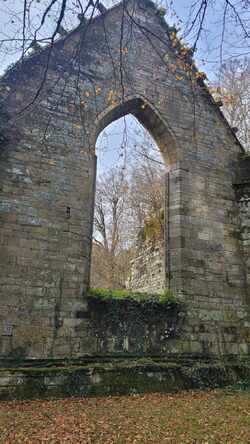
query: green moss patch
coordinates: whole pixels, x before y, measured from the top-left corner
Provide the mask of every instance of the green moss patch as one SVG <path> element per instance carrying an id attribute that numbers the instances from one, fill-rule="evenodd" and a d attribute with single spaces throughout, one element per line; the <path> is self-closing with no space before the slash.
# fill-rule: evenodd
<path id="1" fill-rule="evenodd" d="M 151 294 L 147 293 L 130 291 L 126 290 L 115 290 L 100 288 L 90 288 L 87 292 L 87 297 L 92 298 L 98 298 L 105 301 L 112 300 L 128 300 L 140 302 L 152 301 L 156 302 L 160 304 L 166 304 L 170 303 L 173 304 L 177 304 L 177 301 L 173 293 L 170 289 L 166 288 L 163 292 L 156 294 Z"/>
<path id="2" fill-rule="evenodd" d="M 176 300 L 171 292 L 167 290 L 160 294 L 151 295 L 143 293 L 139 293 L 124 291 L 115 291 L 99 289 L 90 289 L 86 295 L 88 303 L 88 310 L 87 315 L 94 333 L 95 340 L 98 353 L 104 354 L 109 352 L 111 343 L 113 353 L 123 353 L 124 351 L 142 356 L 146 353 L 152 355 L 156 355 L 161 354 L 162 349 L 167 347 L 167 343 L 171 339 L 180 337 L 185 311 L 181 304 Z"/>
<path id="3" fill-rule="evenodd" d="M 237 363 L 232 364 L 221 362 L 212 363 L 194 362 L 190 365 L 185 365 L 178 362 L 156 362 L 152 359 L 146 359 L 129 360 L 117 363 L 113 362 L 103 364 L 98 361 L 90 365 L 49 368 L 32 368 L 6 369 L 0 373 L 0 400 L 15 399 L 56 398 L 78 396 L 101 395 L 158 392 L 171 392 L 190 389 L 211 388 L 230 386 L 249 387 L 250 381 L 250 366 Z"/>

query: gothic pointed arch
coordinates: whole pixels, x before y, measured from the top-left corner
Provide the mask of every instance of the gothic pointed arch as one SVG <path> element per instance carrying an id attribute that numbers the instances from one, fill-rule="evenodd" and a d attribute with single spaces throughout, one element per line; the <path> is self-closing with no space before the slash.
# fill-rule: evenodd
<path id="1" fill-rule="evenodd" d="M 115 106 L 107 107 L 103 112 L 99 114 L 96 120 L 96 139 L 102 130 L 111 123 L 128 114 L 132 114 L 146 129 L 151 135 L 157 144 L 161 152 L 165 162 L 169 165 L 177 160 L 177 144 L 173 133 L 168 124 L 155 108 L 146 98 L 138 96 L 130 96 L 121 103 Z"/>

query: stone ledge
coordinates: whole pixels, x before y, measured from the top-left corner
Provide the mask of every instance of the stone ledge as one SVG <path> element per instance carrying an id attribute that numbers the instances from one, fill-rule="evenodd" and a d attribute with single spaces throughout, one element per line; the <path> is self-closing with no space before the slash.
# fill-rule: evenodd
<path id="1" fill-rule="evenodd" d="M 222 361 L 188 360 L 184 362 L 172 361 L 157 361 L 148 357 L 135 360 L 127 360 L 100 362 L 96 361 L 91 363 L 48 367 L 26 367 L 0 368 L 0 400 L 29 399 L 40 398 L 44 399 L 69 397 L 76 396 L 111 395 L 152 392 L 171 392 L 183 390 L 223 387 L 236 384 L 250 386 L 250 360 L 226 362 Z"/>

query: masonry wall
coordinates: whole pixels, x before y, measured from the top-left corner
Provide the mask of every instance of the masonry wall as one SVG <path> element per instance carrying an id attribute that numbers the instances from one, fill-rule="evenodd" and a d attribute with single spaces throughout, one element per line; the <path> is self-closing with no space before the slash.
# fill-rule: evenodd
<path id="1" fill-rule="evenodd" d="M 73 311 L 82 306 L 82 294 L 88 283 L 91 234 L 92 230 L 93 196 L 95 176 L 95 156 L 82 146 L 82 129 L 78 114 L 73 112 L 74 102 L 74 83 L 77 73 L 72 73 L 69 84 L 62 78 L 58 77 L 59 64 L 61 55 L 59 50 L 58 58 L 53 58 L 53 66 L 49 74 L 45 91 L 33 108 L 22 111 L 20 117 L 14 114 L 26 104 L 30 103 L 40 85 L 42 70 L 47 57 L 32 60 L 22 70 L 11 73 L 4 84 L 3 92 L 6 96 L 6 106 L 10 113 L 9 127 L 5 130 L 7 139 L 1 148 L 1 169 L 0 176 L 1 188 L 0 219 L 1 233 L 0 268 L 1 284 L 0 288 L 1 300 L 1 349 L 3 354 L 40 356 L 53 355 L 55 341 L 57 341 L 57 353 L 70 349 L 62 338 L 71 328 L 71 318 Z M 58 336 L 58 332 L 64 322 L 63 333 Z M 6 83 L 12 86 L 6 88 Z"/>
<path id="2" fill-rule="evenodd" d="M 134 256 L 130 263 L 130 275 L 127 281 L 127 288 L 131 289 L 135 291 L 151 293 L 158 293 L 163 291 L 166 286 L 166 279 L 164 240 L 151 242 L 143 242 L 136 247 Z"/>
<path id="3" fill-rule="evenodd" d="M 85 316 L 78 318 L 76 313 L 89 311 L 83 294 L 89 283 L 89 275 L 94 196 L 95 168 L 95 141 L 100 131 L 112 121 L 130 112 L 150 131 L 170 166 L 168 181 L 168 228 L 170 239 L 166 254 L 168 261 L 167 278 L 176 296 L 187 305 L 187 316 L 181 338 L 171 344 L 169 350 L 180 354 L 184 349 L 190 353 L 247 354 L 249 350 L 249 333 L 246 276 L 246 258 L 242 253 L 238 205 L 233 184 L 236 174 L 241 148 L 207 91 L 202 81 L 192 80 L 180 67 L 173 71 L 172 65 L 180 60 L 175 48 L 171 46 L 169 29 L 150 2 L 138 0 L 135 4 L 128 3 L 125 11 L 119 6 L 96 18 L 91 25 L 85 23 L 50 49 L 35 54 L 9 71 L 1 81 L 0 218 L 0 291 L 1 355 L 17 357 L 78 356 L 97 352 L 94 342 L 90 346 L 86 339 L 92 334 L 92 324 Z M 45 80 L 44 74 L 49 61 L 49 68 Z M 124 33 L 121 40 L 121 27 L 122 19 Z"/>
<path id="4" fill-rule="evenodd" d="M 238 165 L 238 171 L 235 182 L 235 188 L 239 209 L 240 235 L 241 242 L 242 246 L 242 254 L 244 255 L 244 259 L 246 272 L 246 284 L 249 293 L 250 283 L 250 218 L 250 157 L 247 155 L 243 156 Z M 249 294 L 248 292 L 247 303 L 250 310 L 250 303 Z"/>

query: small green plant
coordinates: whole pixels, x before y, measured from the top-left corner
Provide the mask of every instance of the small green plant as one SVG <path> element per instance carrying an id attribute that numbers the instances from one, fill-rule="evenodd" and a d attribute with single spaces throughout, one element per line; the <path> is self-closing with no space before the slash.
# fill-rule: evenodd
<path id="1" fill-rule="evenodd" d="M 162 239 L 164 234 L 163 232 L 164 220 L 164 213 L 163 209 L 161 209 L 158 214 L 156 214 L 152 213 L 148 215 L 144 222 L 144 226 L 140 230 L 138 234 L 138 239 L 144 242 L 147 240 L 156 241 L 154 240 Z"/>
<path id="2" fill-rule="evenodd" d="M 95 297 L 99 298 L 103 300 L 118 299 L 120 300 L 125 299 L 144 300 L 149 298 L 149 295 L 145 293 L 133 292 L 126 290 L 114 290 L 102 288 L 90 288 L 87 292 L 87 296 L 91 297 Z"/>
<path id="3" fill-rule="evenodd" d="M 176 302 L 176 299 L 171 289 L 167 288 L 166 289 L 165 289 L 158 295 L 159 301 L 162 305 L 163 304 L 167 302 Z"/>
<path id="4" fill-rule="evenodd" d="M 166 8 L 162 7 L 161 5 L 158 9 L 158 14 L 160 17 L 164 17 L 165 16 L 167 12 Z"/>
<path id="5" fill-rule="evenodd" d="M 141 301 L 154 300 L 162 304 L 170 302 L 176 302 L 175 296 L 171 290 L 167 288 L 162 292 L 158 294 L 152 294 L 140 292 L 136 292 L 127 290 L 114 290 L 102 288 L 90 288 L 87 292 L 87 297 L 94 298 L 98 298 L 105 301 L 110 300 L 130 300 Z"/>

